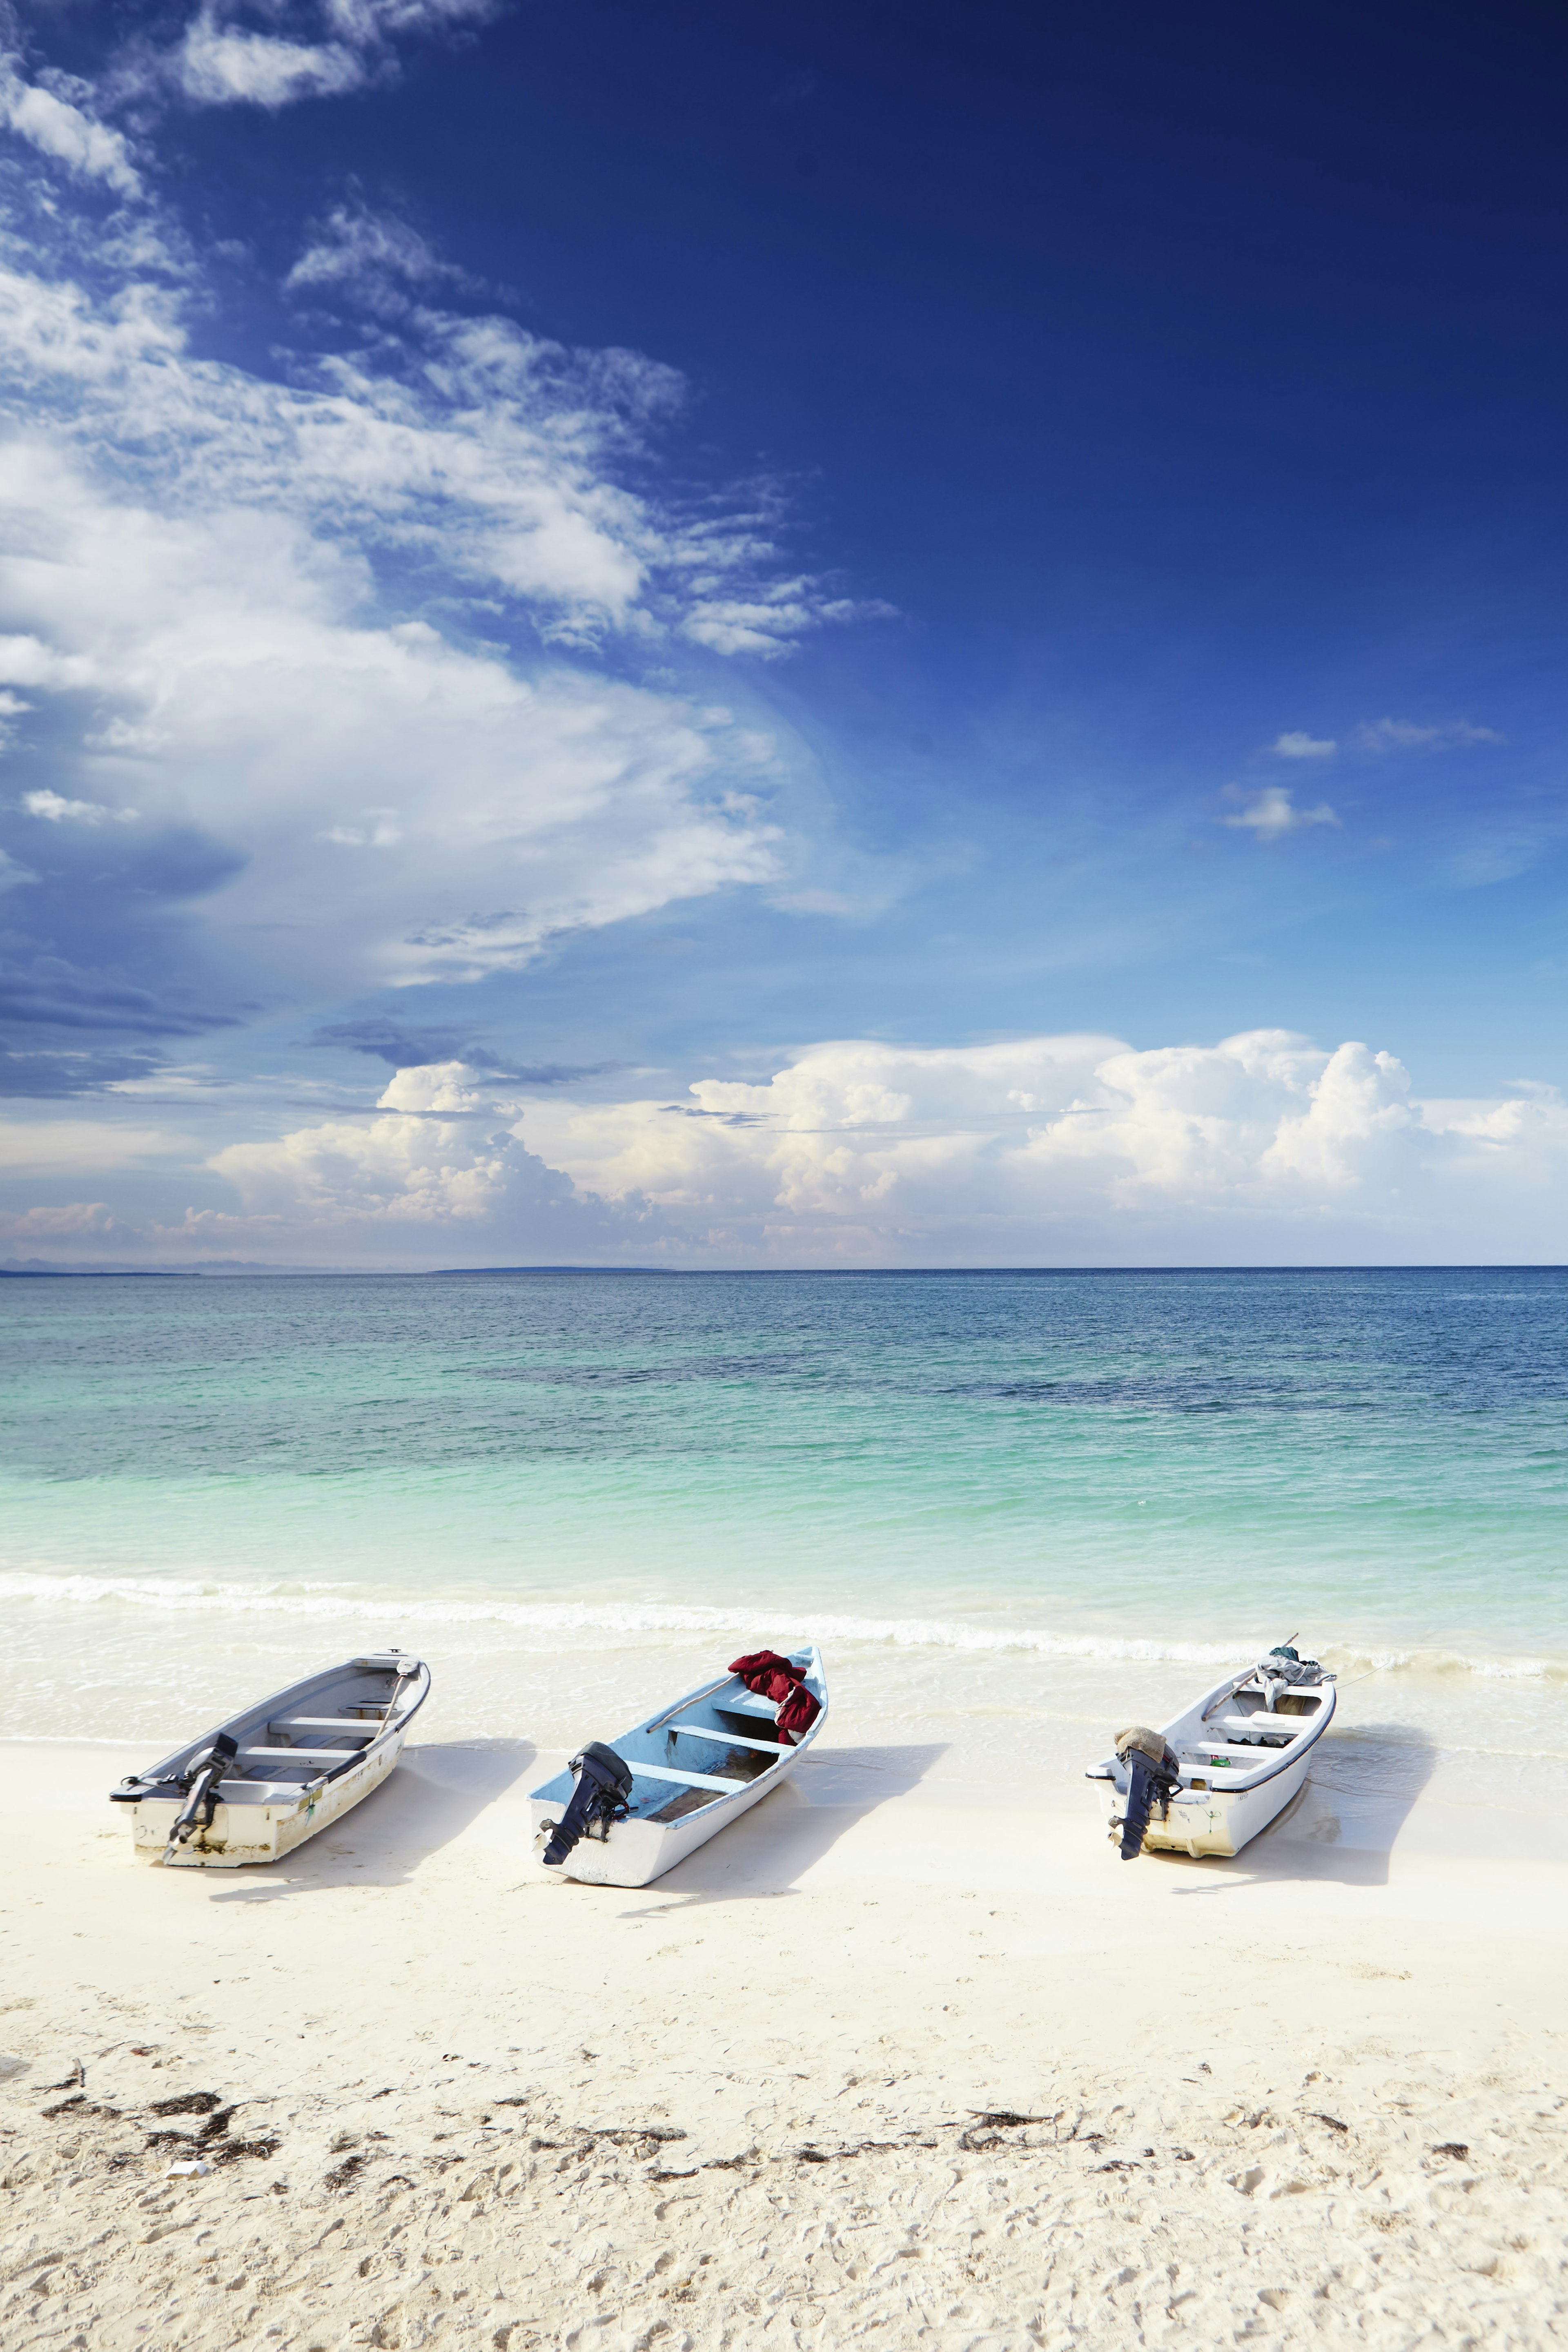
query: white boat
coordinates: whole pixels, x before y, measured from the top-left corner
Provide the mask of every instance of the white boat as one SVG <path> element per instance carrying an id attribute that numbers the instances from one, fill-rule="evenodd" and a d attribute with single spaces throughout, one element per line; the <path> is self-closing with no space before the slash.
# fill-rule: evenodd
<path id="1" fill-rule="evenodd" d="M 1125 1859 L 1132 1859 L 1145 1846 L 1193 1855 L 1233 1856 L 1281 1813 L 1304 1784 L 1313 1749 L 1333 1719 L 1337 1696 L 1333 1675 L 1282 1647 L 1216 1686 L 1158 1733 L 1137 1728 L 1119 1735 L 1116 1755 L 1090 1769 L 1086 1777 L 1100 1783 L 1104 1812 Z"/>
<path id="2" fill-rule="evenodd" d="M 751 1692 L 734 1672 L 703 1685 L 653 1713 L 604 1748 L 597 1745 L 573 1761 L 590 1775 L 601 1768 L 607 1804 L 559 1862 L 564 1874 L 591 1884 L 636 1888 L 653 1882 L 760 1801 L 789 1776 L 825 1723 L 829 1698 L 820 1653 L 810 1645 L 780 1655 L 798 1670 L 804 1686 L 818 1702 L 819 1711 L 794 1745 L 781 1745 L 776 1703 Z M 545 1831 L 555 1832 L 575 1798 L 574 1768 L 566 1769 L 530 1794 L 537 1842 Z M 630 1778 L 611 1790 L 611 1768 L 618 1759 Z M 619 1794 L 625 1810 L 609 1818 L 609 1798 Z"/>
<path id="3" fill-rule="evenodd" d="M 277 1860 L 341 1817 L 382 1782 L 397 1762 L 411 1721 L 429 1692 L 430 1669 L 420 1660 L 396 1652 L 356 1657 L 294 1683 L 181 1748 L 144 1773 L 130 1775 L 111 1794 L 111 1801 L 129 1806 L 137 1853 L 177 1866 L 227 1868 Z"/>

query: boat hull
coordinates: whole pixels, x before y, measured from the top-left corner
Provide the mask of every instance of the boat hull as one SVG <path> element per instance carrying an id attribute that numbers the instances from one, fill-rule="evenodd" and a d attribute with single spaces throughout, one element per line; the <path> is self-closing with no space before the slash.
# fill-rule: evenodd
<path id="1" fill-rule="evenodd" d="M 135 1855 L 171 1868 L 227 1869 L 277 1862 L 343 1817 L 383 1783 L 396 1767 L 411 1725 L 430 1689 L 429 1667 L 400 1652 L 355 1658 L 308 1676 L 237 1714 L 143 1773 L 129 1775 L 110 1797 L 130 1817 Z M 193 1828 L 184 1841 L 171 1843 L 193 1779 L 221 1735 L 230 1745 L 209 1823 Z"/>
<path id="2" fill-rule="evenodd" d="M 1144 1839 L 1144 1850 L 1161 1850 L 1192 1856 L 1233 1858 L 1287 1808 L 1305 1783 L 1312 1761 L 1310 1750 L 1259 1787 L 1239 1790 L 1180 1791 L 1171 1799 L 1166 1818 L 1153 1814 Z M 1102 1811 L 1108 1825 L 1119 1822 L 1124 1800 L 1111 1781 L 1100 1782 Z"/>
<path id="3" fill-rule="evenodd" d="M 584 1883 L 628 1888 L 643 1887 L 667 1872 L 772 1792 L 789 1774 L 785 1771 L 739 1791 L 712 1809 L 723 1818 L 708 1821 L 706 1811 L 672 1824 L 631 1820 L 614 1824 L 606 1842 L 585 1836 L 561 1867 L 560 1874 Z M 536 1832 L 560 1812 L 560 1802 L 537 1800 L 529 1800 Z"/>
<path id="4" fill-rule="evenodd" d="M 231 1868 L 277 1861 L 344 1816 L 386 1780 L 402 1753 L 405 1737 L 400 1729 L 344 1773 L 318 1790 L 278 1794 L 275 1801 L 217 1803 L 212 1826 L 169 1852 L 167 1843 L 182 1801 L 144 1798 L 131 1808 L 136 1857 L 173 1868 Z"/>
<path id="5" fill-rule="evenodd" d="M 783 1785 L 826 1722 L 828 1698 L 820 1656 L 814 1648 L 793 1654 L 821 1709 L 796 1745 L 781 1747 L 763 1772 L 678 1818 L 665 1821 L 637 1817 L 638 1794 L 634 1793 L 632 1815 L 611 1825 L 606 1839 L 585 1835 L 550 1875 L 572 1878 L 582 1883 L 634 1889 L 658 1879 Z M 673 1738 L 660 1744 L 656 1737 L 674 1717 L 699 1714 L 716 1703 L 732 1717 L 727 1728 L 715 1721 L 706 1746 L 719 1751 L 735 1737 L 736 1707 L 715 1697 L 727 1685 L 701 1687 L 610 1744 L 632 1768 L 635 1783 L 651 1759 L 674 1748 Z M 530 1794 L 529 1804 L 536 1839 L 560 1816 L 570 1798 L 573 1782 L 568 1770 Z M 755 1731 L 768 1727 L 762 1719 L 774 1711 L 742 1692 L 739 1703 Z M 669 1782 L 681 1777 L 667 1770 L 656 1776 L 649 1801 L 670 1795 Z"/>
<path id="6" fill-rule="evenodd" d="M 1180 1777 L 1164 1806 L 1153 1806 L 1140 1850 L 1174 1852 L 1198 1857 L 1232 1858 L 1281 1815 L 1306 1784 L 1317 1745 L 1333 1719 L 1337 1700 L 1333 1679 L 1311 1662 L 1293 1684 L 1263 1685 L 1268 1662 L 1227 1679 L 1166 1727 L 1160 1738 Z M 1102 1806 L 1113 1843 L 1119 1843 L 1131 1788 L 1126 1757 L 1120 1752 L 1088 1773 L 1099 1785 Z"/>

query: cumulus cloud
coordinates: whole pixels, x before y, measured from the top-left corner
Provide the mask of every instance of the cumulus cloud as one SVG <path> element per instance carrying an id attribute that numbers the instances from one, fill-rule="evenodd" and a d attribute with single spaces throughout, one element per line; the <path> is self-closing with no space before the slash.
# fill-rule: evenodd
<path id="1" fill-rule="evenodd" d="M 136 1239 L 133 1229 L 120 1223 L 107 1202 L 72 1202 L 36 1207 L 17 1215 L 0 1213 L 0 1243 L 97 1243 L 118 1238 Z"/>
<path id="2" fill-rule="evenodd" d="M 243 1245 L 268 1255 L 423 1251 L 425 1262 L 438 1262 L 455 1247 L 470 1255 L 472 1236 L 514 1242 L 523 1234 L 531 1255 L 555 1259 L 587 1254 L 621 1257 L 664 1234 L 664 1220 L 646 1203 L 627 1198 L 612 1207 L 541 1162 L 506 1119 L 519 1108 L 496 1097 L 494 1073 L 459 1061 L 399 1070 L 369 1118 L 332 1120 L 298 1129 L 271 1140 L 227 1146 L 204 1164 L 239 1195 L 240 1210 L 192 1210 L 177 1230 L 160 1229 L 151 1238 L 158 1244 L 204 1252 Z"/>
<path id="3" fill-rule="evenodd" d="M 136 1245 L 153 1263 L 233 1254 L 285 1263 L 656 1263 L 699 1265 L 1374 1263 L 1467 1259 L 1484 1230 L 1491 1256 L 1558 1260 L 1568 1247 L 1568 1107 L 1552 1087 L 1515 1085 L 1478 1101 L 1423 1100 L 1396 1056 L 1352 1040 L 1327 1051 L 1296 1033 L 1262 1028 L 1219 1041 L 1141 1049 L 1096 1034 L 1033 1036 L 976 1047 L 915 1047 L 846 1039 L 804 1048 L 766 1080 L 698 1080 L 685 1097 L 587 1103 L 556 1090 L 521 1101 L 497 1070 L 461 1059 L 400 1069 L 368 1114 L 319 1119 L 188 1160 L 165 1190 L 191 1202 L 181 1218 L 140 1227 Z M 70 1174 L 176 1150 L 176 1139 L 88 1122 L 38 1121 L 14 1148 L 20 1166 Z"/>
<path id="4" fill-rule="evenodd" d="M 1315 739 L 1304 730 L 1289 730 L 1279 735 L 1270 748 L 1275 756 L 1294 760 L 1312 760 L 1332 758 L 1338 749 L 1335 739 Z"/>
<path id="5" fill-rule="evenodd" d="M 1427 1107 L 1396 1058 L 1353 1041 L 1325 1052 L 1294 1033 L 1260 1029 L 1205 1045 L 1136 1050 L 1102 1035 L 1044 1036 L 974 1048 L 916 1049 L 856 1040 L 811 1046 L 767 1083 L 700 1081 L 690 1091 L 707 1119 L 670 1119 L 664 1102 L 534 1106 L 526 1121 L 534 1146 L 586 1188 L 650 1202 L 706 1247 L 764 1262 L 959 1263 L 1246 1261 L 1262 1255 L 1441 1255 L 1479 1213 L 1503 1217 L 1511 1245 L 1561 1255 L 1568 1227 L 1554 1193 L 1568 1168 L 1568 1108 L 1549 1087 L 1521 1098 Z M 1520 1203 L 1531 1203 L 1532 1231 L 1519 1222 Z"/>
<path id="6" fill-rule="evenodd" d="M 1429 750 L 1503 743 L 1507 739 L 1496 730 L 1460 720 L 1433 724 L 1421 724 L 1385 718 L 1373 722 L 1364 722 L 1355 729 L 1354 740 L 1360 748 L 1377 753 L 1406 750 Z"/>
<path id="7" fill-rule="evenodd" d="M 1271 784 L 1261 789 L 1237 812 L 1220 820 L 1228 827 L 1249 830 L 1260 843 L 1272 844 L 1295 832 L 1321 825 L 1340 826 L 1341 819 L 1330 805 L 1324 802 L 1311 809 L 1297 807 L 1288 788 Z M 1227 797 L 1243 798 L 1240 787 L 1231 787 Z"/>

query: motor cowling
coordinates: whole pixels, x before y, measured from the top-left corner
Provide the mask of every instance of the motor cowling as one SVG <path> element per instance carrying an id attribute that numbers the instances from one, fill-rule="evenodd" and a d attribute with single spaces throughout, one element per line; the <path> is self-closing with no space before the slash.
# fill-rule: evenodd
<path id="1" fill-rule="evenodd" d="M 593 1742 L 570 1760 L 570 1768 L 577 1776 L 577 1785 L 568 1808 L 559 1822 L 545 1824 L 552 1832 L 542 1858 L 547 1867 L 561 1865 L 583 1836 L 596 1835 L 604 1842 L 613 1822 L 626 1818 L 632 1787 L 633 1772 L 619 1754 L 604 1743 Z"/>
<path id="2" fill-rule="evenodd" d="M 237 1741 L 226 1733 L 217 1733 L 209 1747 L 193 1757 L 180 1777 L 180 1786 L 187 1791 L 185 1803 L 172 1827 L 166 1851 L 171 1852 L 176 1843 L 184 1844 L 197 1828 L 204 1831 L 214 1824 L 221 1780 L 237 1755 Z"/>
<path id="3" fill-rule="evenodd" d="M 1180 1763 L 1160 1733 L 1146 1727 L 1134 1726 L 1118 1734 L 1115 1745 L 1116 1756 L 1128 1772 L 1128 1792 L 1120 1825 L 1120 1856 L 1124 1861 L 1140 1856 L 1153 1811 L 1157 1807 L 1162 1820 L 1168 1814 L 1169 1797 L 1180 1787 Z"/>

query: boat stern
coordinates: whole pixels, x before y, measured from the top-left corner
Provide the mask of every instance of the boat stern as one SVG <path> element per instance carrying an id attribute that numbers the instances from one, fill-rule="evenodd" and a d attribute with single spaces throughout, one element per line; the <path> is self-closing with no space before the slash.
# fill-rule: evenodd
<path id="1" fill-rule="evenodd" d="M 142 1798 L 130 1808 L 136 1859 L 174 1867 L 226 1868 L 273 1861 L 287 1849 L 281 1839 L 304 1809 L 303 1801 L 262 1805 L 216 1804 L 211 1827 L 197 1831 L 186 1843 L 171 1847 L 170 1839 L 182 1805 L 180 1799 Z"/>
<path id="2" fill-rule="evenodd" d="M 1233 1800 L 1216 1790 L 1183 1789 L 1172 1794 L 1164 1814 L 1153 1811 L 1143 1840 L 1143 1849 L 1183 1853 L 1194 1859 L 1207 1857 L 1233 1858 L 1238 1849 L 1229 1817 Z M 1097 1781 L 1102 1811 L 1111 1843 L 1119 1844 L 1128 1790 L 1111 1768 L 1102 1768 L 1089 1776 Z"/>

